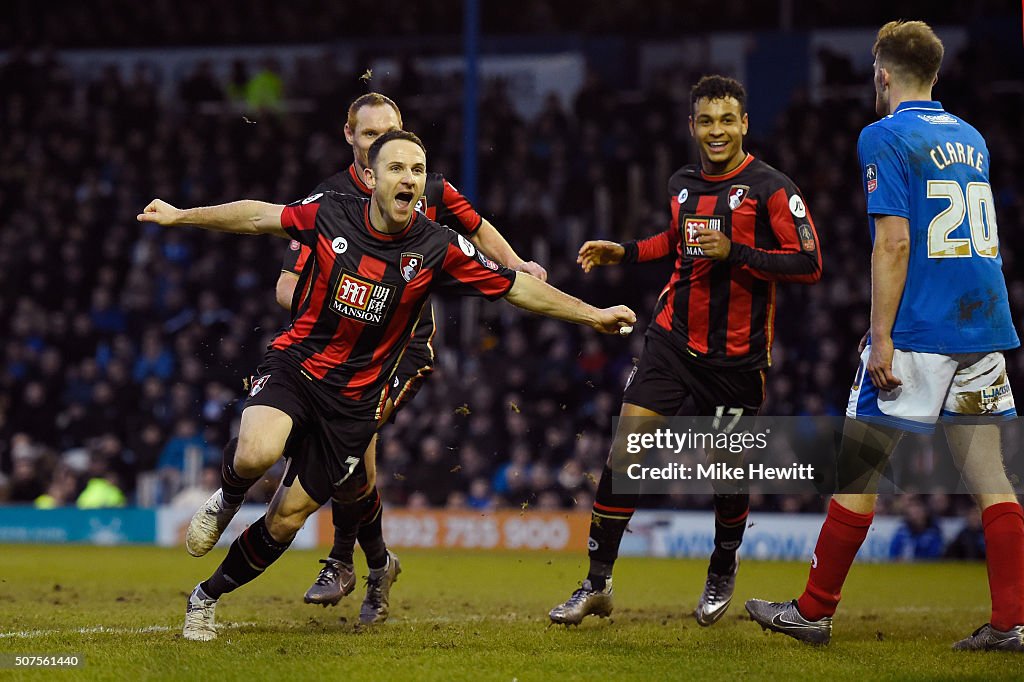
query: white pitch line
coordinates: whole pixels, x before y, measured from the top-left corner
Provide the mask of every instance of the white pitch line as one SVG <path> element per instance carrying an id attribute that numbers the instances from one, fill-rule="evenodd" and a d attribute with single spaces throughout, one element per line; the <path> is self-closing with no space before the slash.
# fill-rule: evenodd
<path id="1" fill-rule="evenodd" d="M 100 626 L 70 629 L 56 629 L 4 632 L 0 632 L 0 639 L 28 639 L 54 635 L 81 634 L 103 634 L 122 635 L 145 634 L 178 631 L 180 626 L 153 625 L 139 628 L 123 628 Z M 458 617 L 441 616 L 426 618 L 392 618 L 391 623 L 407 625 L 468 623 L 493 621 L 504 622 L 523 620 L 534 620 L 532 617 L 515 614 L 502 616 L 469 615 Z M 215 626 L 219 629 L 231 629 L 260 625 L 255 622 L 234 622 Z M 307 624 L 295 622 L 295 629 L 305 628 Z"/>
<path id="2" fill-rule="evenodd" d="M 123 628 L 99 626 L 71 629 L 58 629 L 5 632 L 0 633 L 0 639 L 29 639 L 52 635 L 81 634 L 101 634 L 124 635 L 171 632 L 180 630 L 180 626 L 151 625 L 139 628 Z M 426 618 L 392 618 L 391 622 L 398 625 L 477 623 L 492 621 L 502 622 L 539 620 L 541 618 L 523 614 L 510 614 L 502 616 L 487 616 L 478 614 L 456 617 L 439 616 Z M 887 609 L 870 615 L 881 616 L 888 614 L 917 614 L 962 612 L 964 608 L 916 606 L 906 606 Z M 261 625 L 255 622 L 233 622 L 217 625 L 217 629 L 232 629 Z M 294 628 L 299 629 L 307 627 L 305 623 L 296 623 Z"/>
<path id="3" fill-rule="evenodd" d="M 112 634 L 116 635 L 137 634 L 144 634 L 175 631 L 179 630 L 181 626 L 173 626 L 153 625 L 139 628 L 121 628 L 102 626 L 97 626 L 82 628 L 21 631 L 0 633 L 0 639 L 27 639 L 53 635 L 80 634 Z M 256 623 L 246 622 L 230 623 L 216 626 L 219 628 L 228 629 L 256 625 Z"/>

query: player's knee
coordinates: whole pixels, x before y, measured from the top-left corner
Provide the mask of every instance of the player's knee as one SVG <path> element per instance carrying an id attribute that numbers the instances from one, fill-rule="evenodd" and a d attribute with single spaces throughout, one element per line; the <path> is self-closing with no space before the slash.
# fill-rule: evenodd
<path id="1" fill-rule="evenodd" d="M 235 470 L 239 475 L 248 478 L 255 478 L 262 475 L 280 456 L 284 448 L 282 443 L 277 443 L 274 439 L 265 437 L 258 433 L 239 433 L 238 438 L 238 444 L 235 448 Z"/>

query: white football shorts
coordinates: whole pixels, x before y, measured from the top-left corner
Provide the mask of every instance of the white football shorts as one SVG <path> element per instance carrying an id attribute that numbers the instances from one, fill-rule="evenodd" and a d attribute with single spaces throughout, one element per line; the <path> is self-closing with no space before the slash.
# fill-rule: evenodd
<path id="1" fill-rule="evenodd" d="M 1014 400 L 1006 372 L 1004 355 L 999 352 L 948 355 L 896 350 L 893 361 L 893 373 L 903 384 L 892 391 L 879 390 L 872 382 L 866 370 L 870 349 L 869 345 L 863 352 L 850 394 L 847 410 L 847 417 L 913 432 L 928 433 L 934 431 L 937 420 L 941 417 L 989 416 L 1006 419 L 1016 417 Z"/>

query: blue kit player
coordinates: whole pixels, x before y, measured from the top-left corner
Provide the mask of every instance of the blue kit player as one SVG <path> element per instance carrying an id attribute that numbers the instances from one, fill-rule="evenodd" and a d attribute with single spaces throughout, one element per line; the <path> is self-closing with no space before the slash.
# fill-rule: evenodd
<path id="1" fill-rule="evenodd" d="M 990 153 L 980 132 L 931 99 L 943 53 L 942 43 L 927 24 L 916 22 L 890 22 L 881 28 L 873 49 L 877 113 L 884 118 L 861 131 L 858 148 L 873 244 L 871 268 L 871 323 L 851 392 L 839 461 L 839 486 L 818 539 L 805 592 L 793 602 L 748 601 L 747 612 L 762 626 L 812 644 L 828 644 L 842 586 L 871 524 L 879 474 L 904 431 L 931 433 L 940 419 L 955 462 L 981 510 L 988 553 L 988 575 L 992 604 L 991 621 L 954 645 L 955 650 L 1024 650 L 1024 515 L 1003 467 L 998 421 L 1016 416 L 1002 351 L 1018 347 L 1002 271 L 995 207 L 989 177 Z"/>

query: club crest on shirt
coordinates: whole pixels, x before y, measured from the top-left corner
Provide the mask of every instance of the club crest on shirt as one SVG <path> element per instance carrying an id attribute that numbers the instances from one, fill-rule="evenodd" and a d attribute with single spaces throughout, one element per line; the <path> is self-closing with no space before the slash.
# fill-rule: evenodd
<path id="1" fill-rule="evenodd" d="M 877 166 L 874 164 L 867 164 L 865 171 L 867 193 L 874 192 L 877 187 Z"/>
<path id="2" fill-rule="evenodd" d="M 394 286 L 380 282 L 372 281 L 343 270 L 329 307 L 337 314 L 369 324 L 378 325 L 383 324 L 394 296 Z"/>
<path id="3" fill-rule="evenodd" d="M 746 185 L 733 185 L 730 189 L 728 195 L 728 205 L 731 210 L 736 210 L 748 196 L 750 188 Z"/>
<path id="4" fill-rule="evenodd" d="M 403 277 L 407 282 L 411 282 L 421 270 L 423 262 L 423 256 L 419 253 L 405 252 L 401 254 L 400 265 L 400 270 Z"/>
<path id="5" fill-rule="evenodd" d="M 265 386 L 271 377 L 269 373 L 253 380 L 249 395 L 252 397 L 256 396 Z"/>
<path id="6" fill-rule="evenodd" d="M 685 243 L 685 252 L 687 256 L 694 257 L 705 257 L 703 251 L 698 242 L 698 231 L 704 229 L 708 229 L 722 231 L 723 219 L 721 216 L 710 216 L 688 215 L 683 217 L 682 222 L 683 235 Z"/>

